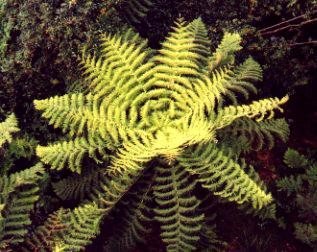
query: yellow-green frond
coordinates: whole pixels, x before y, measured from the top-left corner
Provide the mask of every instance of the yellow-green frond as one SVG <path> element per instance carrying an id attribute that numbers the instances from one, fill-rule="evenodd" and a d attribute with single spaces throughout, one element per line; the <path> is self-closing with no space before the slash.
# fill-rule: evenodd
<path id="1" fill-rule="evenodd" d="M 63 230 L 60 235 L 61 240 L 60 244 L 62 245 L 64 252 L 82 251 L 86 246 L 92 242 L 92 239 L 96 237 L 100 232 L 99 228 L 101 220 L 104 214 L 104 211 L 98 208 L 96 204 L 90 203 L 82 206 L 78 207 L 73 210 L 69 212 L 69 214 L 63 217 L 63 223 L 68 225 L 68 228 Z"/>
<path id="2" fill-rule="evenodd" d="M 212 56 L 209 61 L 209 71 L 211 71 L 218 67 L 229 64 L 233 64 L 235 60 L 235 58 L 234 53 L 242 49 L 241 44 L 240 46 L 241 40 L 241 36 L 237 33 L 228 33 L 226 32 L 223 37 L 221 42 L 218 46 L 216 50 L 212 55 Z"/>
<path id="3" fill-rule="evenodd" d="M 215 194 L 228 200 L 237 202 L 239 204 L 246 202 L 250 202 L 254 208 L 259 208 L 259 209 L 268 204 L 272 201 L 272 196 L 268 194 L 258 185 L 252 180 L 244 170 L 244 167 L 239 165 L 235 160 L 226 155 L 213 144 L 202 144 L 190 151 L 183 156 L 178 158 L 182 166 L 184 166 L 191 174 L 199 176 L 198 179 L 202 186 Z"/>
<path id="4" fill-rule="evenodd" d="M 197 211 L 199 200 L 191 193 L 195 185 L 196 184 L 189 179 L 189 174 L 179 166 L 174 166 L 170 167 L 156 167 L 157 174 L 155 186 L 153 187 L 155 199 L 157 203 L 158 207 L 154 210 L 156 214 L 155 218 L 157 219 L 161 226 L 161 237 L 163 241 L 167 246 L 167 251 L 190 251 L 195 250 L 196 244 L 199 239 L 199 235 L 204 217 L 205 216 Z"/>
<path id="5" fill-rule="evenodd" d="M 49 120 L 49 123 L 56 128 L 61 128 L 65 132 L 69 133 L 70 136 L 83 136 L 88 135 L 90 142 L 100 141 L 102 139 L 106 144 L 110 146 L 116 143 L 117 139 L 112 138 L 111 130 L 113 129 L 106 126 L 110 122 L 100 111 L 100 101 L 97 96 L 90 94 L 86 95 L 80 94 L 74 94 L 61 96 L 57 96 L 43 100 L 34 100 L 35 109 L 44 111 L 41 116 Z"/>
<path id="6" fill-rule="evenodd" d="M 280 99 L 278 98 L 271 98 L 255 101 L 248 105 L 233 106 L 228 106 L 219 111 L 215 123 L 215 128 L 220 129 L 229 125 L 237 119 L 242 117 L 255 118 L 258 123 L 263 120 L 267 114 L 269 114 L 267 118 L 269 119 L 273 118 L 274 114 L 274 110 L 278 110 L 284 112 L 281 106 L 288 101 L 289 97 L 286 96 Z"/>
<path id="7" fill-rule="evenodd" d="M 12 134 L 19 131 L 19 129 L 17 125 L 18 123 L 16 118 L 14 114 L 12 114 L 8 116 L 5 121 L 0 123 L 0 148 L 4 143 L 9 142 L 13 141 L 12 140 Z"/>
<path id="8" fill-rule="evenodd" d="M 47 146 L 37 146 L 36 151 L 37 156 L 40 158 L 43 163 L 50 164 L 53 169 L 61 170 L 67 166 L 71 171 L 79 173 L 81 172 L 81 164 L 83 159 L 86 155 L 94 159 L 98 162 L 99 161 L 96 157 L 96 152 L 104 154 L 102 147 L 106 147 L 101 143 L 97 146 L 96 143 L 91 142 L 84 138 L 77 137 L 72 141 L 68 141 L 60 142 Z"/>

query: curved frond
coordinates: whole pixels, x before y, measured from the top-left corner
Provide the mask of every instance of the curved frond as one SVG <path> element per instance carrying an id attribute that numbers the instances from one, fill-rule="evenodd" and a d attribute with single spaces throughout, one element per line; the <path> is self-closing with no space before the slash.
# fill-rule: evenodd
<path id="1" fill-rule="evenodd" d="M 246 202 L 238 206 L 238 208 L 244 212 L 244 213 L 259 217 L 261 219 L 275 219 L 276 221 L 276 203 L 273 199 L 270 203 L 264 206 L 260 209 L 254 208 L 250 202 Z M 252 166 L 246 166 L 245 160 L 241 160 L 241 161 L 246 168 L 245 171 L 248 175 L 263 191 L 267 192 L 267 188 L 266 186 L 263 182 L 258 174 Z"/>
<path id="2" fill-rule="evenodd" d="M 104 144 L 100 141 L 96 142 L 88 141 L 84 138 L 79 137 L 72 141 L 59 142 L 48 146 L 42 146 L 38 145 L 36 149 L 36 153 L 38 157 L 40 157 L 41 161 L 52 166 L 53 169 L 61 170 L 67 165 L 70 170 L 74 172 L 81 173 L 81 163 L 85 155 L 88 154 L 92 158 L 99 162 L 96 156 L 96 153 L 98 150 L 101 155 L 105 155 L 105 154 L 102 148 Z"/>
<path id="3" fill-rule="evenodd" d="M 297 151 L 289 148 L 285 153 L 284 156 L 284 163 L 290 168 L 302 168 L 306 167 L 309 163 L 308 159 Z"/>
<path id="4" fill-rule="evenodd" d="M 198 174 L 198 180 L 204 188 L 208 189 L 216 195 L 225 198 L 229 201 L 234 201 L 240 204 L 246 202 L 250 202 L 254 208 L 260 209 L 271 202 L 272 198 L 271 194 L 267 194 L 263 189 L 252 180 L 244 170 L 245 164 L 240 165 L 234 160 L 216 148 L 215 144 L 200 144 L 192 151 L 187 153 L 182 157 L 178 158 L 182 166 L 183 166 L 193 175 Z"/>
<path id="5" fill-rule="evenodd" d="M 215 127 L 218 129 L 224 128 L 232 123 L 237 119 L 242 117 L 255 118 L 258 123 L 263 120 L 265 116 L 269 113 L 268 119 L 271 119 L 274 115 L 274 110 L 278 110 L 283 111 L 280 106 L 287 102 L 290 97 L 286 96 L 281 99 L 275 98 L 264 99 L 257 101 L 255 101 L 248 105 L 233 106 L 233 105 L 225 107 L 219 111 L 217 117 L 215 121 Z"/>
<path id="6" fill-rule="evenodd" d="M 69 214 L 68 210 L 61 208 L 50 215 L 44 223 L 44 224 L 36 228 L 34 232 L 28 234 L 23 247 L 23 251 L 28 251 L 30 252 L 43 250 L 48 251 L 52 251 L 55 246 L 61 242 L 60 236 L 62 232 L 69 228 L 69 224 L 64 223 L 65 216 Z"/>
<path id="7" fill-rule="evenodd" d="M 34 100 L 35 109 L 43 111 L 42 116 L 43 117 L 49 120 L 49 124 L 53 125 L 55 129 L 56 128 L 61 128 L 64 133 L 68 133 L 72 136 L 80 136 L 89 134 L 99 136 L 101 135 L 100 130 L 100 125 L 104 125 L 107 121 L 105 117 L 101 116 L 99 109 L 100 101 L 97 96 L 92 95 L 91 93 L 87 95 L 79 93 L 61 96 L 57 96 L 42 100 Z M 103 140 L 108 140 L 106 136 Z"/>
<path id="8" fill-rule="evenodd" d="M 236 94 L 240 94 L 244 96 L 245 99 L 248 99 L 250 92 L 257 94 L 257 89 L 252 82 L 262 81 L 262 69 L 259 63 L 255 61 L 250 57 L 240 65 L 232 69 L 232 73 L 229 80 L 223 85 L 226 90 L 225 94 L 236 106 L 238 103 L 236 96 Z"/>
<path id="9" fill-rule="evenodd" d="M 80 251 L 85 248 L 89 244 L 90 244 L 92 239 L 100 232 L 99 228 L 101 220 L 105 212 L 98 208 L 96 204 L 90 203 L 76 208 L 70 212 L 68 217 L 64 219 L 65 223 L 69 226 L 66 230 L 63 230 L 60 235 L 62 240 L 62 245 L 63 251 Z"/>
<path id="10" fill-rule="evenodd" d="M 236 52 L 242 49 L 241 44 L 240 46 L 241 40 L 241 36 L 237 33 L 228 33 L 226 32 L 223 37 L 221 42 L 218 46 L 216 50 L 213 54 L 209 61 L 209 71 L 211 71 L 218 67 L 229 64 L 233 64 L 235 59 L 234 54 Z"/>

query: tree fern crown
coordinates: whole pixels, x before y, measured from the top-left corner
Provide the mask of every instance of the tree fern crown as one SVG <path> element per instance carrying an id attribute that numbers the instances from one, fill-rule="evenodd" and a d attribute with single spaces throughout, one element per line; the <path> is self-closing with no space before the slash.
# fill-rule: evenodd
<path id="1" fill-rule="evenodd" d="M 66 167 L 77 173 L 82 173 L 82 161 L 84 157 L 90 157 L 98 163 L 110 159 L 110 165 L 106 167 L 102 183 L 98 183 L 98 193 L 94 192 L 91 200 L 99 200 L 101 207 L 107 211 L 112 208 L 140 177 L 147 170 L 152 169 L 157 175 L 153 180 L 153 193 L 157 207 L 154 212 L 156 221 L 161 224 L 162 232 L 161 236 L 169 251 L 193 250 L 200 234 L 204 216 L 196 211 L 200 201 L 193 195 L 195 184 L 193 178 L 207 190 L 218 196 L 240 204 L 248 203 L 258 210 L 272 202 L 271 194 L 249 176 L 245 165 L 238 160 L 239 153 L 230 140 L 230 133 L 238 132 L 229 127 L 235 124 L 240 126 L 245 135 L 253 149 L 262 148 L 267 142 L 270 148 L 274 142 L 274 136 L 283 140 L 288 136 L 288 130 L 276 129 L 275 125 L 286 125 L 272 118 L 276 110 L 282 111 L 281 106 L 288 100 L 287 96 L 280 98 L 269 98 L 241 105 L 237 102 L 242 98 L 248 99 L 251 93 L 256 93 L 257 89 L 252 83 L 262 79 L 261 66 L 250 57 L 240 64 L 235 66 L 235 52 L 242 49 L 240 45 L 241 37 L 237 34 L 226 33 L 215 52 L 211 53 L 206 27 L 200 18 L 188 24 L 179 18 L 160 50 L 156 52 L 148 48 L 146 42 L 131 30 L 115 35 L 106 34 L 102 38 L 101 55 L 89 55 L 84 51 L 81 64 L 87 84 L 87 92 L 68 94 L 34 102 L 36 109 L 41 110 L 51 125 L 62 129 L 72 139 L 45 146 L 38 146 L 37 154 L 44 163 L 50 164 L 53 169 L 62 169 Z M 57 193 L 66 191 L 58 187 Z"/>

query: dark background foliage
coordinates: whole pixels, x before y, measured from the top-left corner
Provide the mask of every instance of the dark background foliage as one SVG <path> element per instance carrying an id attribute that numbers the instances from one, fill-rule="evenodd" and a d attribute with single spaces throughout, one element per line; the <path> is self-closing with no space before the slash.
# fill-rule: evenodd
<path id="1" fill-rule="evenodd" d="M 33 109 L 32 100 L 47 97 L 64 91 L 66 87 L 80 79 L 80 72 L 78 66 L 78 58 L 83 44 L 92 44 L 98 35 L 105 29 L 110 29 L 111 22 L 105 24 L 102 19 L 107 13 L 108 4 L 103 3 L 103 1 L 67 1 L 35 0 L 26 1 L 22 0 L 8 0 L 3 6 L 0 14 L 1 22 L 1 30 L 6 31 L 0 34 L 1 45 L 0 50 L 0 81 L 1 85 L 0 96 L 0 112 L 14 111 L 19 119 L 20 126 L 34 133 L 39 130 L 38 118 Z"/>

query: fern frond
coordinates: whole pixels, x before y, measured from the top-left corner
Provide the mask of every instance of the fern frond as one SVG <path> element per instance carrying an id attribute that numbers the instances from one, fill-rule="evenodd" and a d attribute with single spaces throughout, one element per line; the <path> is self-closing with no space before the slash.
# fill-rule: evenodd
<path id="1" fill-rule="evenodd" d="M 194 20 L 190 23 L 189 24 L 187 29 L 190 31 L 190 36 L 194 37 L 193 41 L 195 46 L 194 47 L 191 51 L 195 53 L 200 56 L 196 59 L 196 60 L 199 65 L 203 68 L 207 66 L 208 62 L 208 58 L 210 55 L 210 42 L 208 36 L 208 32 L 201 18 L 199 18 Z"/>
<path id="2" fill-rule="evenodd" d="M 76 208 L 69 213 L 70 214 L 64 217 L 64 224 L 68 225 L 68 228 L 65 230 L 63 229 L 60 234 L 60 239 L 62 240 L 61 245 L 63 249 L 62 251 L 80 251 L 84 249 L 99 232 L 99 228 L 101 220 L 105 212 L 98 208 L 96 204 L 91 203 Z"/>
<path id="3" fill-rule="evenodd" d="M 68 177 L 57 182 L 52 184 L 55 193 L 63 200 L 71 200 L 73 201 L 87 199 L 93 200 L 93 199 L 97 198 L 96 192 L 101 189 L 102 186 L 105 182 L 106 178 L 104 174 L 106 170 L 100 169 L 102 170 L 91 170 L 80 174 L 75 174 Z"/>
<path id="4" fill-rule="evenodd" d="M 233 123 L 219 131 L 219 135 L 223 141 L 227 141 L 228 143 L 236 141 L 241 138 L 246 139 L 248 145 L 254 150 L 259 150 L 265 147 L 272 149 L 277 138 L 285 142 L 288 140 L 289 132 L 289 126 L 285 119 L 272 119 L 259 122 L 258 123 L 253 120 L 249 118 L 239 118 L 233 122 Z"/>
<path id="5" fill-rule="evenodd" d="M 295 223 L 294 224 L 295 229 L 294 233 L 297 239 L 301 240 L 302 241 L 310 246 L 314 248 L 316 248 L 317 238 L 317 225 L 314 225 L 310 223 L 303 223 L 297 222 Z"/>
<path id="6" fill-rule="evenodd" d="M 108 105 L 112 100 L 116 101 L 112 93 L 114 92 L 116 95 L 120 95 L 120 89 L 124 89 L 125 91 L 129 91 L 139 82 L 146 80 L 147 76 L 147 72 L 154 66 L 146 61 L 152 51 L 146 49 L 147 41 L 141 39 L 138 35 L 134 34 L 131 30 L 127 30 L 125 36 L 115 35 L 105 35 L 101 38 L 102 44 L 102 58 L 99 58 L 96 67 L 87 67 L 85 74 L 90 72 L 90 75 L 86 76 L 87 80 L 94 79 L 90 86 L 94 92 L 98 93 L 98 96 L 108 95 L 107 103 L 104 106 Z M 101 71 L 95 72 L 100 64 Z"/>
<path id="7" fill-rule="evenodd" d="M 109 251 L 125 251 L 133 249 L 137 243 L 145 243 L 145 234 L 149 233 L 152 230 L 148 226 L 150 219 L 151 221 L 150 210 L 148 205 L 149 197 L 149 193 L 151 188 L 153 176 L 149 176 L 145 175 L 138 182 L 135 188 L 129 191 L 117 206 L 117 213 L 114 217 L 115 220 L 120 218 L 121 222 L 115 230 L 114 232 L 115 234 L 110 240 L 107 246 Z"/>
<path id="8" fill-rule="evenodd" d="M 128 20 L 133 23 L 140 23 L 141 19 L 146 16 L 149 10 L 153 4 L 153 0 L 125 0 L 123 4 L 123 10 Z"/>
<path id="9" fill-rule="evenodd" d="M 4 241 L 8 240 L 10 244 L 16 244 L 23 241 L 28 231 L 27 228 L 31 223 L 29 216 L 30 211 L 34 208 L 34 204 L 39 198 L 38 191 L 39 193 L 39 188 L 37 184 L 39 179 L 42 177 L 44 170 L 41 164 L 38 164 L 33 167 L 17 173 L 15 173 L 9 176 L 0 177 L 0 205 L 4 205 L 1 215 L 3 216 L 0 225 L 0 239 Z"/>
<path id="10" fill-rule="evenodd" d="M 53 125 L 55 129 L 56 128 L 61 128 L 65 134 L 67 132 L 72 136 L 76 135 L 79 136 L 87 134 L 88 128 L 90 133 L 95 135 L 99 133 L 99 128 L 100 124 L 106 123 L 106 119 L 101 116 L 99 110 L 99 102 L 98 97 L 91 95 L 93 94 L 84 95 L 80 93 L 78 94 L 74 94 L 61 96 L 57 96 L 42 100 L 34 100 L 35 109 L 43 111 L 42 117 L 49 119 L 49 124 Z"/>
<path id="11" fill-rule="evenodd" d="M 0 192 L 1 192 L 0 196 L 1 202 L 4 202 L 10 193 L 14 192 L 15 188 L 21 185 L 33 184 L 41 178 L 44 173 L 44 169 L 41 163 L 39 163 L 34 166 L 30 168 L 24 170 L 10 175 L 11 176 L 4 176 L 0 177 Z"/>
<path id="12" fill-rule="evenodd" d="M 161 225 L 161 236 L 163 241 L 167 246 L 167 251 L 190 251 L 195 249 L 195 245 L 199 239 L 199 232 L 200 232 L 204 215 L 200 214 L 195 211 L 199 204 L 199 202 L 191 192 L 193 189 L 195 184 L 189 180 L 189 176 L 186 171 L 179 166 L 173 166 L 175 167 L 166 168 L 158 167 L 156 168 L 157 172 L 156 183 L 153 188 L 155 200 L 159 206 L 154 210 L 156 214 L 155 218 L 158 220 Z"/>
<path id="13" fill-rule="evenodd" d="M 3 144 L 7 142 L 11 142 L 12 140 L 12 134 L 19 131 L 19 129 L 17 125 L 18 123 L 16 118 L 14 114 L 12 114 L 8 116 L 5 121 L 0 123 L 0 146 L 1 148 Z"/>
<path id="14" fill-rule="evenodd" d="M 177 158 L 183 166 L 193 175 L 198 174 L 198 180 L 202 185 L 202 186 L 215 194 L 228 200 L 237 202 L 239 204 L 246 202 L 250 202 L 254 208 L 260 209 L 272 201 L 272 196 L 268 194 L 247 175 L 244 170 L 244 164 L 241 166 L 234 160 L 227 156 L 220 150 L 218 150 L 214 144 L 202 144 L 197 146 L 194 150 L 188 152 L 182 157 Z"/>
<path id="15" fill-rule="evenodd" d="M 292 193 L 299 191 L 301 187 L 303 182 L 300 176 L 297 176 L 295 177 L 291 175 L 291 176 L 283 178 L 277 181 L 277 186 L 279 189 L 287 192 L 288 196 Z"/>
<path id="16" fill-rule="evenodd" d="M 99 228 L 101 220 L 105 212 L 98 208 L 95 203 L 89 203 L 71 210 L 62 208 L 51 214 L 44 224 L 36 229 L 35 232 L 30 234 L 26 240 L 23 251 L 37 251 L 37 249 L 45 251 L 52 251 L 57 247 L 61 248 L 61 251 L 82 251 L 87 245 L 91 243 L 93 238 L 99 233 Z"/>
<path id="17" fill-rule="evenodd" d="M 233 106 L 229 106 L 225 107 L 221 110 L 219 112 L 215 121 L 216 128 L 219 129 L 223 128 L 231 124 L 237 119 L 242 117 L 255 118 L 258 123 L 263 120 L 265 116 L 269 113 L 268 119 L 271 119 L 274 115 L 274 110 L 277 109 L 283 111 L 280 106 L 288 101 L 289 97 L 286 96 L 281 99 L 275 98 L 263 99 L 252 103 L 248 105 Z"/>
<path id="18" fill-rule="evenodd" d="M 308 185 L 313 186 L 316 182 L 317 184 L 317 163 L 312 164 L 307 170 L 306 168 L 306 172 L 304 176 L 302 177 L 310 184 Z"/>
<path id="19" fill-rule="evenodd" d="M 24 244 L 23 251 L 41 251 L 39 250 L 51 251 L 57 243 L 58 244 L 61 240 L 59 237 L 61 232 L 70 227 L 68 224 L 63 223 L 65 218 L 69 213 L 66 209 L 61 208 L 49 216 L 42 226 L 37 227 L 35 231 L 29 234 L 26 239 Z"/>
<path id="20" fill-rule="evenodd" d="M 197 52 L 201 52 L 200 48 L 203 44 L 199 38 L 201 33 L 204 33 L 205 28 L 199 25 L 199 20 L 192 24 L 186 25 L 182 19 L 179 19 L 176 23 L 176 25 L 170 33 L 165 42 L 162 43 L 162 49 L 159 50 L 159 55 L 154 56 L 153 60 L 156 64 L 155 69 L 155 76 L 158 83 L 154 83 L 159 87 L 166 87 L 171 89 L 177 86 L 177 84 L 188 88 L 192 88 L 192 85 L 185 76 L 197 76 L 199 68 L 197 62 L 200 58 Z"/>
<path id="21" fill-rule="evenodd" d="M 297 151 L 289 148 L 285 153 L 284 156 L 284 163 L 290 168 L 302 168 L 306 167 L 309 163 L 308 159 L 303 155 L 302 155 Z"/>
<path id="22" fill-rule="evenodd" d="M 252 215 L 264 220 L 265 219 L 275 219 L 276 221 L 276 204 L 273 199 L 270 203 L 264 206 L 260 209 L 255 208 L 247 202 L 243 203 L 237 207 L 244 212 L 244 213 Z M 245 171 L 248 175 L 263 191 L 267 192 L 267 188 L 266 186 L 261 179 L 259 175 L 252 166 L 248 166 L 245 170 Z M 246 166 L 245 160 L 242 159 L 241 161 L 243 164 L 243 166 Z"/>
<path id="23" fill-rule="evenodd" d="M 211 71 L 218 67 L 229 64 L 233 64 L 235 59 L 234 54 L 236 52 L 242 49 L 241 44 L 240 46 L 241 40 L 241 36 L 237 33 L 228 33 L 226 32 L 223 37 L 221 42 L 218 46 L 216 50 L 213 54 L 209 61 L 209 71 Z"/>
<path id="24" fill-rule="evenodd" d="M 95 161 L 100 162 L 96 157 L 96 153 L 98 149 L 100 154 L 104 154 L 104 151 L 100 149 L 103 145 L 103 143 L 98 144 L 91 141 L 89 142 L 83 137 L 79 137 L 71 141 L 58 142 L 58 143 L 47 146 L 42 146 L 38 145 L 36 149 L 37 156 L 41 158 L 41 161 L 52 166 L 53 169 L 60 170 L 64 168 L 67 164 L 69 169 L 74 172 L 81 173 L 81 163 L 85 155 L 89 154 L 90 157 L 95 159 Z"/>
<path id="25" fill-rule="evenodd" d="M 255 61 L 250 57 L 236 68 L 232 70 L 232 73 L 229 80 L 225 82 L 224 86 L 226 90 L 225 96 L 231 99 L 232 102 L 237 105 L 238 103 L 236 98 L 236 94 L 238 93 L 243 95 L 245 99 L 248 99 L 250 92 L 257 94 L 257 88 L 251 82 L 262 81 L 262 70 L 260 64 Z"/>

